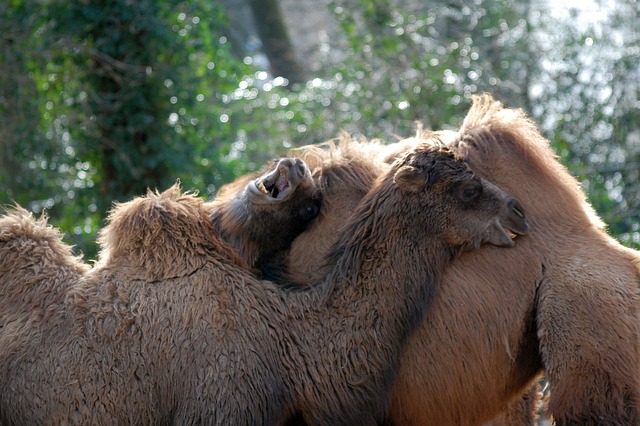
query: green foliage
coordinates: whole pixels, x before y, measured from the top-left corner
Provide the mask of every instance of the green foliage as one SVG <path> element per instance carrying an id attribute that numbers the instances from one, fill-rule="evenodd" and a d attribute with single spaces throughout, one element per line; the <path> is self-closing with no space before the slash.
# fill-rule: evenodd
<path id="1" fill-rule="evenodd" d="M 75 67 L 73 75 L 79 86 L 72 89 L 77 96 L 59 107 L 70 107 L 78 114 L 68 128 L 76 147 L 78 156 L 96 167 L 100 198 L 97 202 L 101 211 L 106 207 L 100 200 L 106 198 L 122 200 L 145 191 L 147 187 L 166 187 L 178 177 L 180 171 L 200 165 L 192 161 L 207 155 L 212 150 L 198 134 L 201 129 L 207 111 L 202 107 L 204 98 L 215 99 L 216 89 L 227 90 L 235 85 L 237 74 L 243 74 L 242 64 L 232 61 L 223 43 L 211 41 L 211 34 L 221 34 L 222 15 L 207 3 L 141 1 L 132 3 L 124 1 L 84 3 L 60 1 L 51 3 L 51 20 L 56 22 L 51 32 L 66 43 L 58 62 L 62 64 L 71 56 Z M 226 63 L 224 72 L 217 72 L 215 62 Z"/>
<path id="2" fill-rule="evenodd" d="M 609 232 L 629 246 L 640 248 L 640 130 L 638 126 L 640 115 L 640 76 L 638 72 L 640 65 L 640 44 L 635 29 L 638 16 L 638 7 L 631 2 L 619 2 L 601 26 L 590 25 L 580 31 L 575 24 L 579 17 L 576 11 L 564 19 L 559 18 L 545 21 L 548 42 L 542 52 L 546 59 L 545 70 L 534 87 L 536 108 L 532 109 L 538 122 L 542 123 L 554 145 L 562 156 L 562 160 L 583 184 L 591 202 L 608 226 Z"/>
<path id="3" fill-rule="evenodd" d="M 43 194 L 53 187 L 57 172 L 56 167 L 50 167 L 51 163 L 59 160 L 59 150 L 46 142 L 45 137 L 38 127 L 45 104 L 40 102 L 38 83 L 27 70 L 46 67 L 47 57 L 40 50 L 39 40 L 31 35 L 38 31 L 38 15 L 27 9 L 26 5 L 19 1 L 14 1 L 9 5 L 0 5 L 0 49 L 0 113 L 3 117 L 3 122 L 0 128 L 0 194 L 7 194 L 0 199 L 2 203 L 17 202 L 28 207 L 34 200 L 41 200 Z"/>
<path id="4" fill-rule="evenodd" d="M 364 96 L 343 96 L 338 99 L 341 106 L 359 101 L 363 129 L 368 135 L 375 131 L 370 123 L 383 128 L 387 135 L 409 133 L 415 121 L 422 121 L 428 127 L 437 129 L 457 124 L 453 120 L 462 118 L 467 107 L 467 101 L 474 92 L 490 91 L 500 98 L 507 97 L 518 106 L 526 103 L 526 94 L 520 88 L 524 79 L 520 70 L 529 68 L 531 59 L 525 56 L 528 51 L 527 34 L 522 13 L 512 4 L 497 2 L 449 2 L 446 7 L 438 3 L 427 4 L 423 7 L 406 11 L 390 0 L 385 2 L 373 2 L 365 0 L 354 0 L 334 7 L 350 47 L 347 53 L 348 60 L 341 63 L 338 70 L 346 88 L 337 92 L 350 94 L 348 88 L 357 82 L 356 94 L 364 92 Z M 510 56 L 503 60 L 503 48 Z M 521 49 L 522 55 L 514 54 Z"/>
<path id="5" fill-rule="evenodd" d="M 14 182 L 7 182 L 9 197 L 33 210 L 48 209 L 54 224 L 67 231 L 74 243 L 91 258 L 95 255 L 95 236 L 112 202 L 126 200 L 151 188 L 165 188 L 180 178 L 184 186 L 212 194 L 216 186 L 247 169 L 230 171 L 222 160 L 227 141 L 232 138 L 229 126 L 209 117 L 219 115 L 227 108 L 220 101 L 221 95 L 236 88 L 241 77 L 250 72 L 247 66 L 231 55 L 222 33 L 226 22 L 220 6 L 211 3 L 182 1 L 160 2 L 151 1 L 131 2 L 125 1 L 75 2 L 52 0 L 37 7 L 34 0 L 17 1 L 11 11 L 3 11 L 3 18 L 10 16 L 23 25 L 20 41 L 27 55 L 10 60 L 16 75 L 27 75 L 32 97 L 18 97 L 9 106 L 30 107 L 35 118 L 17 120 L 29 133 L 6 144 L 16 153 L 14 163 L 23 168 L 16 174 L 26 179 L 22 186 L 33 190 L 26 196 L 15 196 L 21 187 Z M 34 20 L 26 10 L 39 10 Z M 3 40 L 5 48 L 12 40 Z"/>
<path id="6" fill-rule="evenodd" d="M 266 72 L 245 77 L 242 87 L 224 100 L 246 98 L 250 102 L 237 105 L 252 116 L 258 127 L 246 121 L 239 130 L 244 142 L 254 139 L 266 141 L 269 150 L 278 146 L 267 141 L 279 134 L 284 147 L 323 141 L 337 136 L 341 131 L 389 141 L 412 134 L 418 120 L 429 128 L 456 126 L 468 107 L 468 100 L 473 93 L 490 91 L 513 106 L 526 106 L 528 102 L 526 87 L 530 71 L 536 68 L 535 46 L 528 38 L 526 10 L 505 2 L 476 2 L 471 5 L 461 2 L 445 6 L 434 3 L 407 11 L 393 1 L 351 0 L 333 3 L 331 7 L 340 25 L 341 33 L 336 44 L 323 46 L 325 66 L 317 76 L 304 84 L 289 87 L 280 79 L 266 81 Z M 281 86 L 288 87 L 289 91 L 280 90 Z"/>
<path id="7" fill-rule="evenodd" d="M 640 52 L 634 30 L 637 12 L 632 3 L 621 0 L 609 26 L 617 31 L 596 33 L 550 17 L 543 5 L 521 2 L 464 1 L 419 3 L 396 0 L 343 0 L 330 4 L 341 30 L 322 46 L 324 68 L 311 80 L 296 85 L 251 65 L 254 58 L 235 58 L 224 34 L 228 24 L 221 4 L 197 0 L 127 1 L 11 0 L 10 7 L 0 5 L 0 109 L 6 121 L 0 128 L 0 203 L 15 201 L 36 212 L 47 208 L 54 224 L 67 232 L 67 238 L 90 258 L 95 257 L 95 237 L 112 202 L 126 200 L 151 188 L 165 189 L 179 178 L 185 187 L 212 197 L 220 185 L 254 169 L 291 147 L 330 139 L 342 132 L 390 141 L 413 134 L 416 121 L 436 130 L 459 125 L 472 94 L 488 91 L 511 107 L 523 107 L 540 123 L 568 167 L 583 181 L 593 203 L 614 234 L 630 245 L 640 247 L 638 176 L 640 133 L 637 125 Z"/>

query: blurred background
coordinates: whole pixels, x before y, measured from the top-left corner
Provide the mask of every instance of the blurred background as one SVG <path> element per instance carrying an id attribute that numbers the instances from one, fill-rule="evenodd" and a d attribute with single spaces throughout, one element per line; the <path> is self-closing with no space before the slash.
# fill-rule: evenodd
<path id="1" fill-rule="evenodd" d="M 325 141 L 344 132 L 391 142 L 414 133 L 417 121 L 432 129 L 456 128 L 462 121 L 474 93 L 489 92 L 510 107 L 523 108 L 534 118 L 564 163 L 579 180 L 612 234 L 626 245 L 640 249 L 640 45 L 638 23 L 640 4 L 635 0 L 582 1 L 520 0 L 491 1 L 477 0 L 190 0 L 0 0 L 0 204 L 18 203 L 37 213 L 46 208 L 54 226 L 64 229 L 66 240 L 88 259 L 96 258 L 95 238 L 112 203 L 145 193 L 147 188 L 165 189 L 179 178 L 184 188 L 198 190 L 204 197 L 213 197 L 220 185 L 254 169 L 293 146 Z"/>

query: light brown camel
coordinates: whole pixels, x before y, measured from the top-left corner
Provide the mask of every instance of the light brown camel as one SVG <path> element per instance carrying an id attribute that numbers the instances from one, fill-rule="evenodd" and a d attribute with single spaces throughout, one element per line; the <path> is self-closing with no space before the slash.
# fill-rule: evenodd
<path id="1" fill-rule="evenodd" d="M 543 369 L 551 387 L 549 410 L 558 425 L 640 425 L 640 376 L 638 340 L 638 310 L 640 279 L 640 257 L 638 252 L 622 246 L 607 234 L 576 181 L 558 161 L 548 143 L 522 111 L 508 109 L 487 95 L 476 98 L 459 132 L 439 132 L 439 136 L 464 157 L 475 171 L 521 199 L 531 223 L 531 233 L 512 250 L 498 250 L 490 246 L 464 255 L 447 270 L 430 309 L 406 344 L 391 400 L 389 422 L 398 425 L 479 425 L 502 413 L 530 387 Z M 335 218 L 342 220 L 358 201 L 363 186 L 351 188 L 348 183 L 330 193 L 323 194 L 325 204 L 316 223 L 294 241 L 287 262 L 292 281 L 301 284 L 311 282 L 329 268 L 325 248 L 336 231 Z M 407 147 L 433 135 L 425 134 L 396 146 Z M 517 409 L 512 407 L 509 416 L 517 418 Z"/>
<path id="2" fill-rule="evenodd" d="M 257 281 L 217 233 L 201 200 L 174 187 L 160 194 L 152 193 L 115 207 L 100 238 L 102 249 L 99 264 L 75 281 L 55 289 L 49 288 L 57 278 L 45 274 L 39 283 L 39 292 L 57 293 L 58 306 L 47 308 L 47 321 L 31 321 L 24 329 L 28 336 L 1 336 L 4 341 L 19 339 L 25 342 L 18 353 L 0 351 L 0 424 L 71 424 L 278 424 L 297 412 L 311 424 L 372 424 L 382 417 L 400 354 L 400 346 L 433 295 L 438 276 L 455 255 L 485 242 L 513 247 L 512 234 L 527 232 L 519 203 L 489 183 L 478 178 L 446 149 L 422 144 L 400 158 L 363 199 L 347 225 L 333 256 L 336 266 L 323 281 L 307 291 L 286 292 L 270 282 Z M 9 239 L 0 241 L 0 257 L 5 258 L 7 249 L 19 251 L 14 269 L 28 269 L 32 259 Z M 402 260 L 407 266 L 401 271 L 388 267 Z M 10 288 L 17 286 L 0 276 L 0 286 Z M 19 309 L 29 310 L 34 302 Z"/>

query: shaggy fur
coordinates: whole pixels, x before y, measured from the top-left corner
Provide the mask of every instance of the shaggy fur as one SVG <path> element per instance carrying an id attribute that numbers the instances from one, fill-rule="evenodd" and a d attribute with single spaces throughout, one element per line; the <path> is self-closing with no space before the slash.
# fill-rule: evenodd
<path id="1" fill-rule="evenodd" d="M 513 404 L 505 420 L 514 424 L 530 424 L 533 420 L 535 388 L 525 399 L 517 400 L 536 381 L 543 368 L 551 386 L 550 412 L 558 425 L 640 425 L 639 409 L 640 375 L 638 345 L 638 310 L 640 279 L 640 254 L 626 248 L 607 235 L 576 181 L 561 164 L 532 121 L 519 110 L 506 109 L 488 96 L 477 97 L 459 132 L 439 132 L 440 136 L 466 159 L 474 170 L 521 200 L 531 223 L 531 232 L 511 251 L 489 247 L 462 256 L 448 268 L 428 313 L 406 344 L 391 401 L 390 420 L 396 425 L 477 425 L 490 420 Z M 314 281 L 313 268 L 324 274 L 327 241 L 313 245 L 321 237 L 330 240 L 335 230 L 330 226 L 332 210 L 323 210 L 320 220 L 293 242 L 288 265 L 294 281 L 301 283 Z M 325 203 L 338 211 L 350 211 L 362 187 L 351 189 L 348 184 L 341 188 L 339 197 L 325 196 Z M 426 134 L 402 143 L 399 147 L 405 148 L 430 135 Z"/>
<path id="2" fill-rule="evenodd" d="M 17 206 L 6 211 L 0 218 L 0 364 L 23 353 L 32 344 L 30 332 L 32 324 L 49 323 L 56 327 L 56 311 L 64 305 L 64 291 L 69 282 L 75 282 L 90 268 L 78 258 L 72 255 L 71 247 L 62 242 L 62 233 L 47 225 L 47 217 L 43 214 L 40 219 L 35 219 L 33 215 L 21 207 Z"/>
<path id="3" fill-rule="evenodd" d="M 326 275 L 330 268 L 324 258 L 340 234 L 338 233 L 348 217 L 352 215 L 358 203 L 369 191 L 377 177 L 389 169 L 389 164 L 371 161 L 371 158 L 386 154 L 386 146 L 375 142 L 359 142 L 344 134 L 340 139 L 319 145 L 311 145 L 292 150 L 289 154 L 301 156 L 310 167 L 318 189 L 322 195 L 322 205 L 319 215 L 301 236 L 294 240 L 294 251 L 302 255 L 290 256 L 285 253 L 262 265 L 264 273 L 281 283 L 298 285 L 309 285 L 309 277 L 313 277 L 317 280 Z M 327 268 L 318 268 L 321 263 Z"/>
<path id="4" fill-rule="evenodd" d="M 502 225 L 524 233 L 527 224 L 514 210 L 514 200 L 474 175 L 447 150 L 425 145 L 408 154 L 374 184 L 347 225 L 333 257 L 336 266 L 326 279 L 307 291 L 287 292 L 268 282 L 255 280 L 235 251 L 219 237 L 201 200 L 174 187 L 160 194 L 152 193 L 115 207 L 101 236 L 101 260 L 93 269 L 64 280 L 41 273 L 32 280 L 41 288 L 28 296 L 39 302 L 43 290 L 55 295 L 58 305 L 49 307 L 47 321 L 33 320 L 24 326 L 19 336 L 2 332 L 3 343 L 22 342 L 17 351 L 7 352 L 0 346 L 0 424 L 26 424 L 279 424 L 298 411 L 309 424 L 371 424 L 381 418 L 397 365 L 400 346 L 434 292 L 435 282 L 447 263 L 461 249 L 472 249 L 484 242 L 513 246 Z M 15 244 L 7 249 L 17 253 L 14 268 L 24 269 L 32 263 L 31 254 Z M 0 288 L 11 290 L 23 280 L 20 275 L 0 276 Z M 388 267 L 401 261 L 407 266 L 401 272 Z M 61 264 L 75 262 L 68 251 Z M 35 301 L 19 309 L 28 311 Z M 3 244 L 2 259 L 8 254 Z"/>

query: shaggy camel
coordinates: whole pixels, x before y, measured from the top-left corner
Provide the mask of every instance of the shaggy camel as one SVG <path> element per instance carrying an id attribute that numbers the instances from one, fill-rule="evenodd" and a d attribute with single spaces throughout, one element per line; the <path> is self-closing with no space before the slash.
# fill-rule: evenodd
<path id="1" fill-rule="evenodd" d="M 388 169 L 389 165 L 398 156 L 422 139 L 412 138 L 388 145 L 384 145 L 377 141 L 356 141 L 345 135 L 338 140 L 316 145 L 311 145 L 292 150 L 289 154 L 302 156 L 313 168 L 317 186 L 323 195 L 323 203 L 317 222 L 305 233 L 295 240 L 291 250 L 282 252 L 261 265 L 263 275 L 286 287 L 294 288 L 308 286 L 313 279 L 318 279 L 326 274 L 331 266 L 324 258 L 336 241 L 336 230 L 340 228 L 344 222 L 344 218 L 348 217 L 379 175 Z M 526 395 L 512 402 L 502 415 L 489 422 L 493 426 L 535 426 L 539 399 L 539 387 L 536 383 Z M 298 418 L 289 425 L 304 424 Z"/>
<path id="2" fill-rule="evenodd" d="M 304 230 L 310 221 L 318 214 L 320 203 L 319 193 L 307 165 L 302 160 L 295 158 L 281 158 L 263 172 L 249 175 L 234 182 L 221 187 L 215 199 L 206 205 L 211 208 L 211 216 L 217 231 L 228 243 L 232 245 L 249 266 L 259 270 L 263 263 L 288 247 L 296 236 Z"/>
<path id="3" fill-rule="evenodd" d="M 526 233 L 527 225 L 518 202 L 477 176 L 445 148 L 421 145 L 405 155 L 375 183 L 345 227 L 337 249 L 332 253 L 336 266 L 323 281 L 306 291 L 285 292 L 277 285 L 255 279 L 235 253 L 218 235 L 201 200 L 174 187 L 160 194 L 152 193 L 115 207 L 99 240 L 102 246 L 100 263 L 73 282 L 54 287 L 58 279 L 40 271 L 35 278 L 41 285 L 34 301 L 20 310 L 30 310 L 41 294 L 54 293 L 58 304 L 46 308 L 46 322 L 35 319 L 24 325 L 21 336 L 2 335 L 3 341 L 22 340 L 22 346 L 8 354 L 0 347 L 0 424 L 171 424 L 279 424 L 299 411 L 309 424 L 371 424 L 382 417 L 400 355 L 400 346 L 432 296 L 439 274 L 459 251 L 474 249 L 484 242 L 512 248 L 512 233 Z M 0 240 L 0 257 L 4 259 L 8 250 L 20 252 L 12 268 L 27 270 L 33 261 L 10 240 Z M 388 268 L 402 259 L 406 267 L 401 272 Z M 0 287 L 16 287 L 1 276 Z"/>
<path id="4" fill-rule="evenodd" d="M 389 422 L 398 425 L 477 425 L 495 418 L 529 388 L 543 369 L 551 388 L 549 410 L 558 425 L 640 425 L 640 378 L 638 338 L 638 310 L 640 279 L 640 254 L 622 246 L 607 234 L 576 181 L 558 161 L 548 143 L 522 111 L 508 109 L 487 95 L 476 98 L 459 132 L 439 132 L 451 147 L 468 161 L 473 170 L 516 196 L 525 205 L 532 232 L 512 250 L 498 250 L 490 246 L 462 256 L 447 269 L 431 306 L 421 323 L 406 343 L 391 399 Z M 301 284 L 312 282 L 331 265 L 324 260 L 336 227 L 335 220 L 354 208 L 364 187 L 347 182 L 332 193 L 323 193 L 323 208 L 316 223 L 293 242 L 286 264 L 293 282 Z M 518 413 L 519 407 L 511 407 L 509 417 L 532 422 L 532 413 Z M 403 149 L 430 135 L 419 135 L 417 139 L 400 142 Z M 530 394 L 520 405 L 533 407 Z"/>

